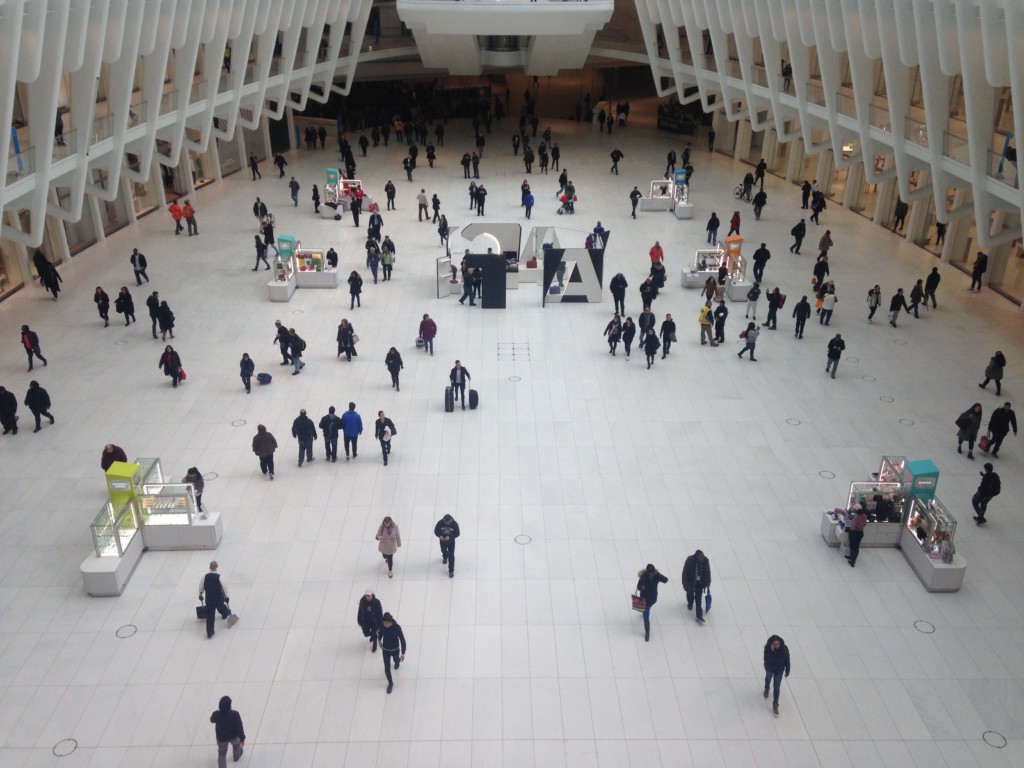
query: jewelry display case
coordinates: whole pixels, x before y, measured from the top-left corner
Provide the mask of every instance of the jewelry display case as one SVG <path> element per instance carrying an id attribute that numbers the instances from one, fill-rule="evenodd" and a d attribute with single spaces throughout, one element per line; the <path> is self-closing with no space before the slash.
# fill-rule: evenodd
<path id="1" fill-rule="evenodd" d="M 650 180 L 648 194 L 639 200 L 639 209 L 644 212 L 655 211 L 668 211 L 673 209 L 675 194 L 675 180 L 664 179 Z"/>
<path id="2" fill-rule="evenodd" d="M 293 257 L 297 288 L 337 288 L 339 284 L 339 274 L 338 270 L 327 265 L 324 249 L 302 248 L 298 242 Z"/>
<path id="3" fill-rule="evenodd" d="M 219 513 L 198 511 L 192 484 L 152 484 L 143 486 L 139 499 L 141 510 L 142 534 L 146 548 L 154 550 L 215 549 L 218 545 L 223 532 Z"/>
<path id="4" fill-rule="evenodd" d="M 957 522 L 947 508 L 936 498 L 921 499 L 915 496 L 911 498 L 906 524 L 901 526 L 900 545 L 905 557 L 927 590 L 931 592 L 951 592 L 960 590 L 966 570 L 966 562 L 955 550 L 954 540 Z"/>
<path id="5" fill-rule="evenodd" d="M 142 555 L 144 548 L 142 537 L 138 535 L 140 527 L 139 517 L 132 501 L 128 501 L 119 507 L 108 500 L 94 519 L 90 527 L 95 553 L 86 558 L 80 568 L 87 593 L 96 596 L 115 596 L 121 594 Z"/>
<path id="6" fill-rule="evenodd" d="M 906 497 L 899 483 L 863 482 L 851 482 L 846 508 L 823 512 L 821 524 L 821 534 L 829 546 L 840 546 L 842 532 L 853 518 L 856 504 L 863 507 L 869 518 L 861 544 L 862 547 L 896 547 L 899 540 Z"/>

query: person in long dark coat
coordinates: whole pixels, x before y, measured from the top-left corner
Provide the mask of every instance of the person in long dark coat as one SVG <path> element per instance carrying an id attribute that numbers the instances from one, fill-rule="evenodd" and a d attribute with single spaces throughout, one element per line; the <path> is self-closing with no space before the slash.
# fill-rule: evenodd
<path id="1" fill-rule="evenodd" d="M 126 286 L 122 286 L 115 300 L 115 311 L 125 316 L 125 326 L 128 326 L 131 322 L 136 320 L 133 300 L 129 290 Z"/>
<path id="2" fill-rule="evenodd" d="M 94 301 L 96 304 L 99 315 L 104 321 L 104 327 L 109 326 L 109 315 L 110 301 L 109 297 L 101 287 L 97 286 L 94 295 Z"/>
<path id="3" fill-rule="evenodd" d="M 167 345 L 161 355 L 158 363 L 158 367 L 162 368 L 165 375 L 172 377 L 172 386 L 176 389 L 181 378 L 181 361 L 179 356 L 172 346 Z"/>
<path id="4" fill-rule="evenodd" d="M 385 364 L 390 373 L 393 387 L 396 391 L 400 391 L 399 372 L 404 366 L 401 356 L 395 347 L 391 347 L 386 355 Z"/>
<path id="5" fill-rule="evenodd" d="M 175 338 L 173 331 L 175 323 L 175 319 L 174 315 L 166 301 L 161 301 L 158 311 L 158 322 L 162 336 L 162 340 L 166 340 L 167 333 L 170 333 L 171 339 Z"/>

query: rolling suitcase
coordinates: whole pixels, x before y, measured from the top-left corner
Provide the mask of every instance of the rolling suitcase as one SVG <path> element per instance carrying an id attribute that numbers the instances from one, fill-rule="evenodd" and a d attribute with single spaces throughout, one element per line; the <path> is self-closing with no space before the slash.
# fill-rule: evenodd
<path id="1" fill-rule="evenodd" d="M 469 394 L 469 406 L 471 410 L 475 410 L 478 406 L 479 401 L 478 392 L 474 389 L 470 389 Z"/>
<path id="2" fill-rule="evenodd" d="M 445 412 L 454 412 L 454 397 L 452 387 L 445 387 L 444 401 Z"/>

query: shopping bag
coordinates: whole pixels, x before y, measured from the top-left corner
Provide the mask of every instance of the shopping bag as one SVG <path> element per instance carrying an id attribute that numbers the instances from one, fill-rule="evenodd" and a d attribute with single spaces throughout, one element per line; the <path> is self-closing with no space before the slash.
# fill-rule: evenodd
<path id="1" fill-rule="evenodd" d="M 647 607 L 646 599 L 638 594 L 631 595 L 631 602 L 632 610 L 639 612 L 645 612 Z"/>
<path id="2" fill-rule="evenodd" d="M 180 371 L 180 381 L 184 382 L 185 381 L 187 380 L 187 375 L 185 369 L 181 368 Z"/>
<path id="3" fill-rule="evenodd" d="M 709 588 L 705 595 L 705 613 L 708 613 L 710 611 L 712 604 L 712 596 Z"/>
<path id="4" fill-rule="evenodd" d="M 196 618 L 199 620 L 205 620 L 207 617 L 210 609 L 201 599 L 200 604 L 196 606 Z"/>
<path id="5" fill-rule="evenodd" d="M 978 442 L 978 446 L 979 450 L 985 453 L 988 453 L 990 446 L 991 440 L 988 435 L 985 435 L 980 438 Z"/>

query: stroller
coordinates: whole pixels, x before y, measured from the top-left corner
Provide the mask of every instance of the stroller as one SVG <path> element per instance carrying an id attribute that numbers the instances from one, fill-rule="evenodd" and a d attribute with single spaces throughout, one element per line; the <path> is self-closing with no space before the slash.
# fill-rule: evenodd
<path id="1" fill-rule="evenodd" d="M 559 198 L 561 205 L 556 213 L 559 215 L 567 214 L 574 215 L 574 204 L 578 199 L 575 194 L 570 197 L 568 194 L 562 194 Z"/>

